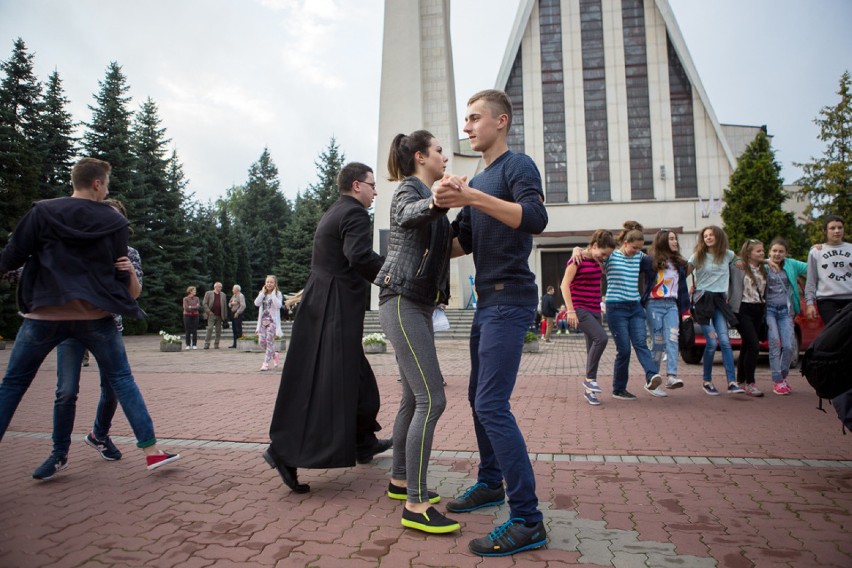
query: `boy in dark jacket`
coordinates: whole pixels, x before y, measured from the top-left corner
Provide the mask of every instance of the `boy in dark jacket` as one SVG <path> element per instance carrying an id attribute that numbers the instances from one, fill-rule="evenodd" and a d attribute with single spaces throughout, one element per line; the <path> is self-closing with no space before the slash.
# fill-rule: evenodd
<path id="1" fill-rule="evenodd" d="M 107 197 L 111 167 L 108 162 L 84 157 L 71 169 L 73 196 L 36 202 L 21 220 L 0 258 L 0 275 L 25 264 L 18 290 L 18 306 L 25 319 L 17 335 L 4 379 L 0 385 L 0 441 L 5 433 L 16 409 L 47 354 L 60 343 L 69 338 L 77 339 L 93 354 L 113 387 L 137 439 L 137 445 L 145 452 L 149 471 L 181 458 L 179 454 L 162 453 L 157 447 L 152 421 L 130 370 L 122 338 L 113 322 L 112 313 L 138 318 L 145 316 L 128 289 L 130 277 L 126 270 L 117 266 L 129 266 L 127 259 L 128 221 L 110 206 L 101 202 Z M 52 470 L 37 478 L 46 480 L 67 467 L 67 456 L 52 455 L 39 470 Z"/>

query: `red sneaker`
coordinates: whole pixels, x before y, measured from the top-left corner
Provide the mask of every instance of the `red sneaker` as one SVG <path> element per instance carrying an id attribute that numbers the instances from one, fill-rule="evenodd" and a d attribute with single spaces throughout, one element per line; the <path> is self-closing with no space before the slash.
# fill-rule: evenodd
<path id="1" fill-rule="evenodd" d="M 162 450 L 161 453 L 148 455 L 146 456 L 147 466 L 147 470 L 153 470 L 180 459 L 180 454 L 171 454 Z"/>
<path id="2" fill-rule="evenodd" d="M 774 383 L 773 388 L 773 392 L 777 395 L 789 395 L 790 393 L 789 387 L 787 386 L 785 381 L 783 381 L 778 383 Z"/>

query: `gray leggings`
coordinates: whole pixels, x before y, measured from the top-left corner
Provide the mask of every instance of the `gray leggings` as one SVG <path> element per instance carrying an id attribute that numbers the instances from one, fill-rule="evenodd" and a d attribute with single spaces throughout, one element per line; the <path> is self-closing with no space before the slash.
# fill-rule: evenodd
<path id="1" fill-rule="evenodd" d="M 586 375 L 586 379 L 597 380 L 597 376 L 599 363 L 608 343 L 608 337 L 601 323 L 601 313 L 593 312 L 580 308 L 575 310 L 579 321 L 579 329 L 584 333 L 587 351 Z"/>
<path id="2" fill-rule="evenodd" d="M 382 328 L 393 345 L 401 376 L 402 396 L 393 430 L 393 456 L 392 479 L 407 481 L 407 501 L 413 503 L 428 503 L 427 482 L 427 472 L 435 426 L 446 405 L 442 376 L 437 356 L 432 325 L 433 306 L 416 303 L 397 295 L 379 306 L 379 317 Z"/>

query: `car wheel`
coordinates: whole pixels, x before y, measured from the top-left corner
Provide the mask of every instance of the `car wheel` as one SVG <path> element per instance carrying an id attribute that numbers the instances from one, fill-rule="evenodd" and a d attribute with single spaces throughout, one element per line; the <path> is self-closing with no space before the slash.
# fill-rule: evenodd
<path id="1" fill-rule="evenodd" d="M 793 340 L 792 350 L 793 354 L 790 365 L 791 370 L 798 367 L 800 360 L 800 344 L 798 334 L 794 333 Z"/>
<path id="2" fill-rule="evenodd" d="M 684 362 L 691 365 L 695 365 L 701 363 L 704 351 L 704 347 L 692 346 L 681 349 L 680 353 L 682 358 Z"/>

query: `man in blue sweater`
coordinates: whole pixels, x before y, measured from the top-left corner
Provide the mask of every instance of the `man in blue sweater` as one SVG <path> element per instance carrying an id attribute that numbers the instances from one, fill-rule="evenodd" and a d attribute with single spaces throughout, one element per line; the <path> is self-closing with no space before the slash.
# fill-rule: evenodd
<path id="1" fill-rule="evenodd" d="M 476 483 L 460 497 L 448 503 L 447 510 L 456 513 L 472 511 L 486 506 L 503 504 L 508 493 L 510 504 L 510 519 L 485 537 L 470 541 L 469 549 L 480 556 L 503 556 L 543 546 L 546 542 L 546 534 L 535 490 L 535 480 L 524 438 L 510 410 L 510 399 L 516 380 L 526 331 L 533 320 L 538 300 L 538 288 L 527 262 L 532 249 L 532 235 L 543 232 L 547 223 L 540 173 L 530 157 L 509 151 L 506 138 L 512 119 L 511 101 L 503 91 L 487 90 L 473 95 L 468 102 L 464 131 L 468 134 L 472 149 L 481 152 L 486 168 L 467 183 L 465 178 L 449 175 L 433 192 L 434 205 L 442 208 L 463 207 L 455 222 L 457 238 L 453 245 L 454 256 L 473 253 L 478 306 L 472 327 L 470 340 L 471 368 L 469 395 L 481 462 Z"/>

